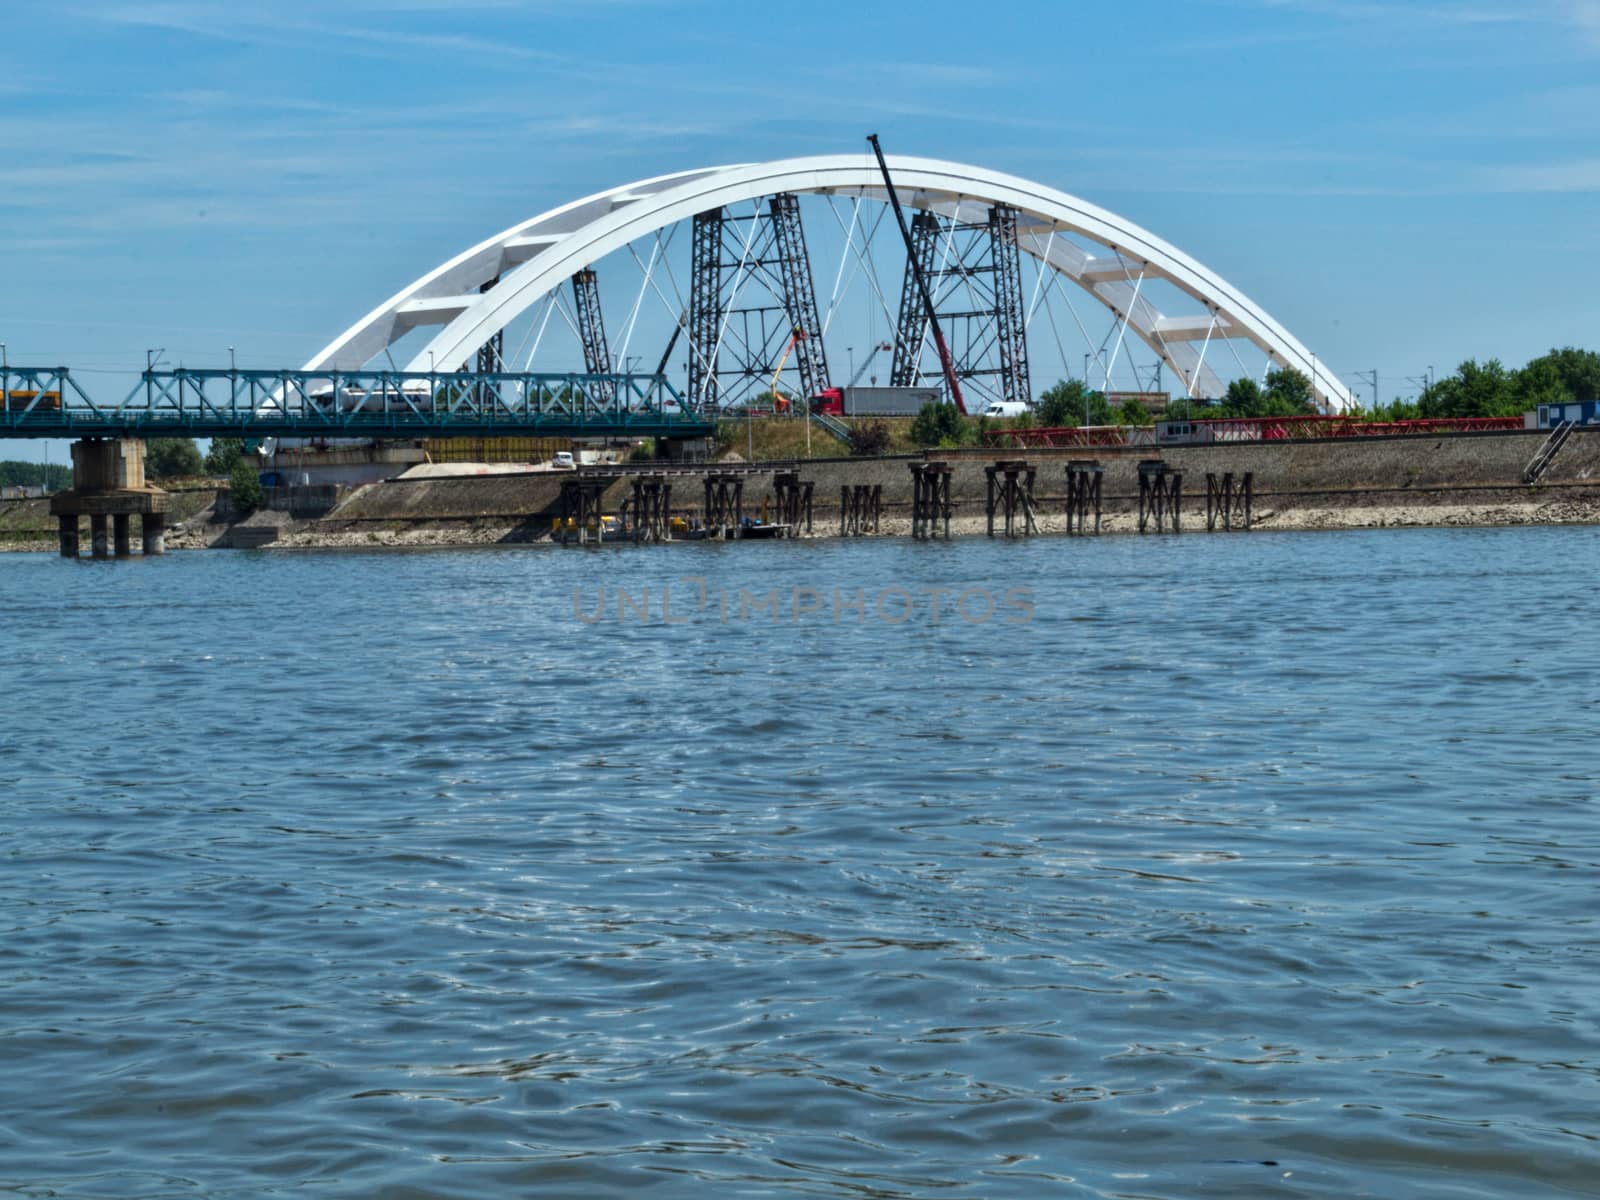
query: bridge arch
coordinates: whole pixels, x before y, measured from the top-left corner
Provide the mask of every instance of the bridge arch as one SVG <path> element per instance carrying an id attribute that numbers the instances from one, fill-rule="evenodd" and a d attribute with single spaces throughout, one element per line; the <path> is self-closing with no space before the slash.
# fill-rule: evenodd
<path id="1" fill-rule="evenodd" d="M 305 369 L 359 369 L 418 327 L 438 327 L 404 367 L 415 372 L 466 361 L 510 323 L 582 269 L 648 235 L 714 208 L 784 193 L 887 198 L 874 159 L 863 154 L 809 157 L 695 170 L 659 176 L 588 196 L 505 229 L 422 276 L 364 316 L 310 360 Z M 961 221 L 993 205 L 1009 205 L 1019 213 L 1019 248 L 1102 304 L 1173 371 L 1192 395 L 1218 395 L 1222 385 L 1206 357 L 1209 347 L 1235 338 L 1250 341 L 1272 363 L 1296 368 L 1311 380 L 1319 402 L 1337 412 L 1353 405 L 1352 394 L 1305 346 L 1249 297 L 1199 262 L 1137 224 L 1075 196 L 1025 179 L 969 165 L 914 157 L 890 156 L 890 170 L 904 205 Z M 1167 315 L 1143 294 L 1143 284 L 1162 279 L 1194 302 L 1198 312 Z M 1096 248 L 1088 251 L 1064 234 L 1088 240 Z"/>

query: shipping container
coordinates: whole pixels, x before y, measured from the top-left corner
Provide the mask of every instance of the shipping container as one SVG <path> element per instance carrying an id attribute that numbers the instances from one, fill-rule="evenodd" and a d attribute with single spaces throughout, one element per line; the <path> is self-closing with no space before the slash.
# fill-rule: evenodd
<path id="1" fill-rule="evenodd" d="M 922 387 L 851 387 L 823 389 L 813 400 L 813 410 L 830 415 L 857 416 L 915 416 L 926 404 L 941 402 L 942 396 L 939 389 Z"/>

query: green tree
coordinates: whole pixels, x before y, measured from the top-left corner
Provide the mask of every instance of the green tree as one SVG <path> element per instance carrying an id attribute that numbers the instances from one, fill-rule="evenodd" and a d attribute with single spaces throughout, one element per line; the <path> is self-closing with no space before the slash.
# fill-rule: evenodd
<path id="1" fill-rule="evenodd" d="M 1549 353 L 1531 361 L 1523 368 L 1523 372 L 1549 370 L 1558 377 L 1573 401 L 1582 402 L 1600 400 L 1600 355 L 1593 351 L 1565 347 L 1560 349 L 1552 349 Z"/>
<path id="2" fill-rule="evenodd" d="M 1418 403 L 1421 416 L 1431 418 L 1456 418 L 1510 415 L 1522 411 L 1514 376 L 1498 359 L 1491 359 L 1480 365 L 1476 360 L 1467 360 L 1460 365 L 1454 375 L 1439 380 L 1424 391 Z"/>
<path id="3" fill-rule="evenodd" d="M 152 479 L 168 479 L 201 474 L 203 465 L 201 457 L 193 440 L 185 438 L 160 438 L 149 440 L 146 444 L 145 457 L 145 474 Z"/>
<path id="4" fill-rule="evenodd" d="M 35 487 L 44 484 L 51 492 L 70 488 L 72 481 L 71 468 L 58 463 L 48 465 L 48 476 L 44 464 L 12 460 L 0 461 L 0 486 L 14 486 Z"/>
<path id="5" fill-rule="evenodd" d="M 204 470 L 214 476 L 230 475 L 234 467 L 243 455 L 243 444 L 241 439 L 233 438 L 214 438 L 204 458 Z"/>
<path id="6" fill-rule="evenodd" d="M 253 464 L 247 459 L 241 457 L 231 470 L 229 478 L 231 495 L 234 507 L 240 516 L 247 516 L 261 506 L 265 498 L 258 474 Z"/>
<path id="7" fill-rule="evenodd" d="M 1111 423 L 1110 409 L 1103 394 L 1088 387 L 1083 381 L 1068 379 L 1058 382 L 1040 395 L 1036 410 L 1039 423 L 1046 427 L 1076 427 L 1082 424 L 1098 425 Z"/>
<path id="8" fill-rule="evenodd" d="M 1565 404 L 1578 398 L 1568 381 L 1570 377 L 1551 361 L 1551 355 L 1532 361 L 1515 374 L 1513 386 L 1517 410 L 1524 412 L 1532 410 L 1543 404 Z M 1580 387 L 1584 382 L 1579 379 Z"/>
<path id="9" fill-rule="evenodd" d="M 1153 416 L 1141 401 L 1135 397 L 1131 397 L 1114 411 L 1115 423 L 1132 426 L 1141 426 L 1153 424 Z"/>
<path id="10" fill-rule="evenodd" d="M 1263 397 L 1265 411 L 1259 415 L 1276 416 L 1312 415 L 1318 411 L 1312 383 L 1302 372 L 1290 367 L 1281 367 L 1268 372 L 1265 378 L 1266 387 Z"/>
<path id="11" fill-rule="evenodd" d="M 1265 398 L 1261 388 L 1253 378 L 1243 377 L 1230 382 L 1216 415 L 1222 417 L 1258 417 L 1265 414 Z"/>
<path id="12" fill-rule="evenodd" d="M 917 445 L 925 447 L 942 446 L 952 447 L 960 445 L 969 436 L 967 423 L 952 403 L 931 402 L 924 405 L 913 419 L 910 428 L 910 437 Z"/>

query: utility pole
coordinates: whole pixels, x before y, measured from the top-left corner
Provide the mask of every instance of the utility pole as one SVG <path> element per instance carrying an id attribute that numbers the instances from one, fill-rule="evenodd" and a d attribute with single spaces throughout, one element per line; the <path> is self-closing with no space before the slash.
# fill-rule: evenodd
<path id="1" fill-rule="evenodd" d="M 1355 375 L 1357 379 L 1370 385 L 1373 392 L 1373 411 L 1376 412 L 1379 407 L 1379 372 L 1376 367 L 1367 372 L 1356 372 Z"/>

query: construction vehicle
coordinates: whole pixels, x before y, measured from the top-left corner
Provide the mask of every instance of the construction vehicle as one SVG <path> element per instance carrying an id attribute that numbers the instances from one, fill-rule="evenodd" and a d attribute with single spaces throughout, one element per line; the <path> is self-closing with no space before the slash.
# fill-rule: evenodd
<path id="1" fill-rule="evenodd" d="M 860 381 L 870 368 L 879 353 L 893 351 L 893 343 L 886 341 L 875 344 L 844 387 L 830 387 L 822 389 L 811 399 L 812 411 L 829 415 L 858 415 L 846 405 L 846 394 L 856 389 Z M 890 390 L 873 388 L 874 391 Z"/>
<path id="2" fill-rule="evenodd" d="M 824 389 L 813 401 L 813 411 L 824 415 L 853 417 L 862 416 L 914 416 L 927 404 L 940 402 L 942 398 L 939 389 L 926 387 L 853 387 Z"/>

